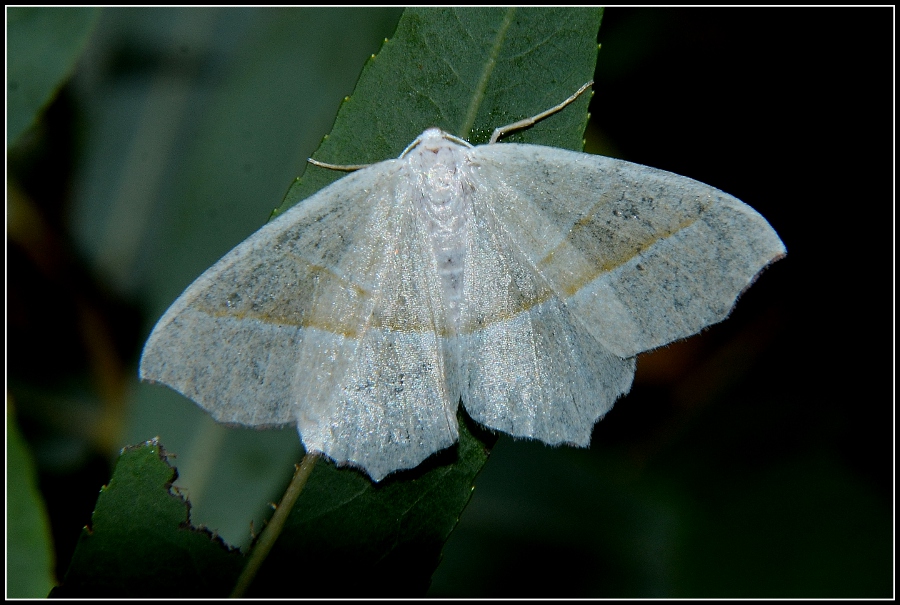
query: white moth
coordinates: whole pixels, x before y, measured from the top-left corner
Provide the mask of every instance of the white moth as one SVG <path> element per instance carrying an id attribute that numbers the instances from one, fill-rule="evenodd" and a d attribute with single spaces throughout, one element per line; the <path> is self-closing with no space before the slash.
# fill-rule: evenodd
<path id="1" fill-rule="evenodd" d="M 591 83 L 561 104 L 531 119 L 496 130 L 490 144 L 474 146 L 434 127 L 423 132 L 398 158 L 367 166 L 328 186 L 259 229 L 194 281 L 159 320 L 143 349 L 140 378 L 168 385 L 198 403 L 218 421 L 253 426 L 296 424 L 306 450 L 365 470 L 377 482 L 395 470 L 411 468 L 458 439 L 457 409 L 460 399 L 472 418 L 492 429 L 553 444 L 588 446 L 593 426 L 632 385 L 636 354 L 682 339 L 726 318 L 739 295 L 765 266 L 786 254 L 781 240 L 763 217 L 740 200 L 690 178 L 619 160 L 543 146 L 495 142 L 506 131 L 526 126 L 567 105 Z"/>

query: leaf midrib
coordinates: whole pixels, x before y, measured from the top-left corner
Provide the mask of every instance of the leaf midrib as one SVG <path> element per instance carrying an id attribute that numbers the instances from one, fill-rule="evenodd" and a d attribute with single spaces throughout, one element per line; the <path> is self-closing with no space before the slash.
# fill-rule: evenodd
<path id="1" fill-rule="evenodd" d="M 495 68 L 509 28 L 512 23 L 516 8 L 508 8 L 499 29 L 481 75 L 474 91 L 462 125 L 456 134 L 467 140 L 469 134 L 472 130 L 484 99 L 485 93 Z"/>

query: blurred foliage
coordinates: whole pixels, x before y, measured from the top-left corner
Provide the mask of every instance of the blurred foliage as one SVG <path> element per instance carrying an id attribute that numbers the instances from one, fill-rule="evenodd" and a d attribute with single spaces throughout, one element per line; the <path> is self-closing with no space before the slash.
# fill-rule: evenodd
<path id="1" fill-rule="evenodd" d="M 6 492 L 7 520 L 6 549 L 7 571 L 7 598 L 44 598 L 55 583 L 53 568 L 53 554 L 48 521 L 44 503 L 37 486 L 36 468 L 18 429 L 14 416 L 12 403 L 8 397 L 6 416 L 7 427 L 6 440 L 6 457 L 7 471 Z"/>
<path id="2" fill-rule="evenodd" d="M 39 112 L 43 110 L 70 74 L 94 26 L 99 11 L 95 8 L 68 8 L 12 7 L 7 10 L 7 55 L 9 59 L 7 63 L 7 145 L 11 144 L 31 125 L 37 120 Z"/>
<path id="3" fill-rule="evenodd" d="M 892 257 L 890 222 L 880 211 L 892 201 L 892 97 L 890 71 L 893 14 L 889 8 L 833 11 L 697 10 L 606 10 L 586 149 L 689 175 L 735 195 L 766 215 L 787 245 L 788 257 L 765 272 L 745 294 L 728 320 L 695 337 L 640 357 L 634 388 L 596 428 L 591 449 L 555 448 L 501 437 L 432 579 L 431 596 L 725 596 L 890 597 L 893 589 L 893 412 L 887 343 L 890 299 L 867 267 Z M 250 518 L 258 529 L 300 454 L 296 432 L 224 429 L 176 393 L 136 383 L 136 363 L 143 339 L 161 312 L 195 276 L 263 223 L 331 125 L 341 99 L 352 91 L 362 63 L 396 27 L 399 9 L 105 9 L 72 76 L 35 124 L 7 152 L 7 371 L 22 433 L 35 457 L 61 578 L 120 447 L 158 435 L 179 456 L 180 487 L 191 497 L 193 523 L 207 525 L 234 544 L 247 545 Z M 324 161 L 367 161 L 323 155 Z"/>

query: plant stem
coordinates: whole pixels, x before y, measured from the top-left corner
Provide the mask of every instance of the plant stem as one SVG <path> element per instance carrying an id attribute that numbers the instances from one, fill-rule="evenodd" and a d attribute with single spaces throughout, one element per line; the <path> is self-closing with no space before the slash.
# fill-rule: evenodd
<path id="1" fill-rule="evenodd" d="M 279 536 L 290 512 L 303 489 L 319 455 L 307 453 L 296 468 L 294 475 L 274 513 L 251 552 L 247 564 L 241 573 L 231 594 L 230 598 L 241 598 L 249 587 L 257 573 Z"/>

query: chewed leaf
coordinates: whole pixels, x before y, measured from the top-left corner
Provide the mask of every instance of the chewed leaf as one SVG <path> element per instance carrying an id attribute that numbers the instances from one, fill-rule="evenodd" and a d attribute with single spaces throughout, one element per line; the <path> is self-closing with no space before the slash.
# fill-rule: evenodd
<path id="1" fill-rule="evenodd" d="M 102 489 L 89 525 L 83 531 L 63 583 L 51 593 L 51 597 L 131 597 L 176 598 L 227 596 L 244 564 L 243 555 L 206 530 L 190 525 L 189 502 L 169 490 L 177 475 L 176 470 L 168 464 L 162 445 L 153 440 L 123 450 L 109 484 Z"/>

